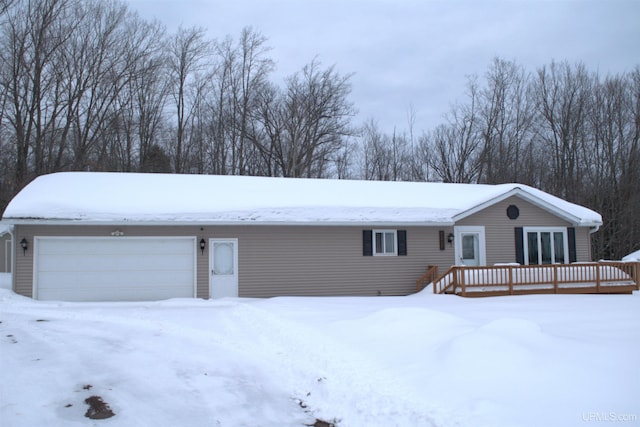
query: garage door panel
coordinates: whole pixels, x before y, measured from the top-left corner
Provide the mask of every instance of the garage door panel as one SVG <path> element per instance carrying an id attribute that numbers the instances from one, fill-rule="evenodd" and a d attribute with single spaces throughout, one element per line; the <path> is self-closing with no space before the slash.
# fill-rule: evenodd
<path id="1" fill-rule="evenodd" d="M 170 253 L 179 254 L 192 249 L 193 244 L 192 240 L 184 241 L 180 239 L 170 238 L 157 238 L 143 239 L 125 238 L 101 239 L 97 240 L 90 238 L 77 237 L 79 238 L 43 239 L 38 241 L 38 252 L 41 254 L 64 254 L 69 255 L 86 254 L 90 255 L 127 254 L 135 255 L 144 254 L 163 254 Z M 126 245 L 122 244 L 126 241 Z"/>
<path id="2" fill-rule="evenodd" d="M 36 294 L 38 299 L 54 299 L 74 301 L 106 301 L 153 300 L 177 297 L 193 297 L 195 293 L 195 237 L 175 238 L 159 238 L 38 238 L 36 246 Z"/>
<path id="3" fill-rule="evenodd" d="M 119 286 L 130 287 L 139 287 L 170 286 L 181 283 L 185 283 L 193 279 L 193 273 L 189 270 L 173 270 L 164 272 L 160 275 L 153 277 L 145 271 L 128 271 L 126 275 L 121 272 L 111 271 L 100 272 L 100 275 L 89 271 L 83 272 L 51 272 L 41 275 L 38 285 L 40 290 L 68 287 L 80 288 L 85 286 L 90 287 L 100 286 L 115 288 Z"/>
<path id="4" fill-rule="evenodd" d="M 65 289 L 44 289 L 39 292 L 39 299 L 44 300 L 85 301 L 148 301 L 182 297 L 185 298 L 192 298 L 193 294 L 189 292 L 185 292 L 181 295 L 177 294 L 174 286 L 167 287 L 141 288 L 132 288 L 123 287 L 117 288 L 94 288 L 90 289 L 86 287 Z M 114 295 L 118 295 L 118 300 L 114 299 Z"/>
<path id="5" fill-rule="evenodd" d="M 95 271 L 134 270 L 146 270 L 150 269 L 161 270 L 171 270 L 176 268 L 189 269 L 193 268 L 193 255 L 187 254 L 139 254 L 135 256 L 128 254 L 110 255 L 95 254 L 50 254 L 39 259 L 39 269 L 41 272 L 48 271 L 80 271 L 84 270 Z"/>

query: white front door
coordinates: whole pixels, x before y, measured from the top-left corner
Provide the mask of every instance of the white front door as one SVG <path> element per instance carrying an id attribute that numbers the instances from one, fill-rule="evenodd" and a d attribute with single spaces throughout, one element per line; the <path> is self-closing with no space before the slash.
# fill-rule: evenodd
<path id="1" fill-rule="evenodd" d="M 455 228 L 455 256 L 457 265 L 476 266 L 486 265 L 484 226 L 460 226 Z"/>
<path id="2" fill-rule="evenodd" d="M 237 239 L 210 239 L 209 243 L 210 251 L 210 265 L 211 269 L 210 276 L 210 298 L 238 297 L 238 276 L 237 259 L 238 261 Z"/>

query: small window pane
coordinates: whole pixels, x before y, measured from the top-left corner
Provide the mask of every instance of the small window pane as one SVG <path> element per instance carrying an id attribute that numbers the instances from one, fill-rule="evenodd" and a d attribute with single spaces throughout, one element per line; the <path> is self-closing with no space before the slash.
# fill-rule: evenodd
<path id="1" fill-rule="evenodd" d="M 552 264 L 551 238 L 551 233 L 547 232 L 540 232 L 541 247 L 542 259 L 542 264 Z"/>
<path id="2" fill-rule="evenodd" d="M 384 234 L 382 233 L 377 233 L 379 232 L 375 233 L 375 252 L 378 253 L 383 253 L 384 243 Z"/>
<path id="3" fill-rule="evenodd" d="M 563 233 L 559 232 L 554 232 L 554 247 L 555 263 L 561 263 L 561 264 L 565 263 L 564 254 L 564 244 Z"/>
<path id="4" fill-rule="evenodd" d="M 388 232 L 386 233 L 385 234 L 385 253 L 389 254 L 393 254 L 395 252 L 395 248 L 394 233 L 392 232 Z"/>
<path id="5" fill-rule="evenodd" d="M 463 235 L 462 240 L 462 245 L 463 259 L 471 260 L 476 258 L 475 253 L 475 236 L 467 234 L 468 235 Z"/>
<path id="6" fill-rule="evenodd" d="M 528 264 L 535 265 L 539 264 L 538 255 L 538 233 L 534 232 L 527 232 L 528 256 Z"/>
<path id="7" fill-rule="evenodd" d="M 396 231 L 391 231 L 382 230 L 378 231 L 374 231 L 374 254 L 381 255 L 392 255 L 396 254 Z"/>
<path id="8" fill-rule="evenodd" d="M 233 243 L 219 243 L 215 242 L 214 245 L 214 271 L 213 271 L 215 275 L 230 275 L 234 274 L 234 258 Z"/>

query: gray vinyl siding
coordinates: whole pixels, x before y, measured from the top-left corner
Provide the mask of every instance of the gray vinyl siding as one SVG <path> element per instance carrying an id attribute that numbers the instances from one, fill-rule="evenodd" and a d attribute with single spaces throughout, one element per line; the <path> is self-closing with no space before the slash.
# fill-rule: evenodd
<path id="1" fill-rule="evenodd" d="M 486 252 L 487 265 L 492 265 L 497 263 L 516 262 L 515 248 L 515 228 L 520 227 L 538 226 L 543 227 L 571 227 L 572 224 L 545 210 L 540 208 L 517 196 L 513 196 L 459 221 L 455 225 L 476 226 L 485 226 Z M 591 261 L 590 248 L 590 235 L 588 227 L 576 227 L 576 254 L 578 262 L 584 262 Z M 508 218 L 506 212 L 508 205 L 516 205 L 519 209 L 519 217 L 514 220 Z"/>
<path id="2" fill-rule="evenodd" d="M 591 246 L 591 235 L 589 227 L 576 227 L 576 260 L 579 262 L 584 262 L 593 261 L 592 257 Z"/>
<path id="3" fill-rule="evenodd" d="M 424 272 L 428 265 L 450 266 L 454 250 L 439 251 L 438 229 L 414 227 L 407 229 L 407 256 L 363 256 L 362 245 L 362 227 L 253 227 L 251 238 L 240 236 L 239 248 L 240 296 L 309 295 L 405 295 L 415 291 L 415 282 Z"/>
<path id="4" fill-rule="evenodd" d="M 407 231 L 407 256 L 362 256 L 362 230 L 391 227 L 313 226 L 213 226 L 209 227 L 187 226 L 89 226 L 17 225 L 15 229 L 16 242 L 25 237 L 33 246 L 34 236 L 109 236 L 116 228 L 124 232 L 124 236 L 195 236 L 198 242 L 203 237 L 207 243 L 204 253 L 197 249 L 197 297 L 205 298 L 209 297 L 209 238 L 238 238 L 239 295 L 243 297 L 300 296 L 341 296 L 406 295 L 415 291 L 415 282 L 426 270 L 428 265 L 438 265 L 443 273 L 453 264 L 453 247 L 447 243 L 444 250 L 439 249 L 439 229 L 449 234 L 453 228 L 441 227 L 398 227 Z M 32 296 L 33 280 L 33 252 L 32 247 L 24 255 L 20 252 L 16 258 L 15 291 L 26 296 Z"/>

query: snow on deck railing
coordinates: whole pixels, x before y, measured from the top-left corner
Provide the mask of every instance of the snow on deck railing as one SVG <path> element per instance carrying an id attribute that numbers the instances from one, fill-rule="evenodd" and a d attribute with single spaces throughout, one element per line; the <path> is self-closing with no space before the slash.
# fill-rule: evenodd
<path id="1" fill-rule="evenodd" d="M 556 292 L 560 289 L 594 287 L 598 293 L 601 287 L 624 286 L 634 286 L 638 289 L 640 270 L 640 262 L 621 262 L 609 261 L 610 262 L 562 264 L 524 266 L 517 264 L 505 264 L 486 267 L 452 266 L 445 274 L 435 281 L 433 287 L 434 293 L 443 293 L 448 290 L 464 295 L 468 292 L 491 291 L 507 292 L 511 294 L 515 290 L 548 289 Z"/>

